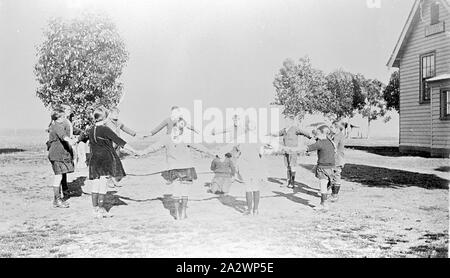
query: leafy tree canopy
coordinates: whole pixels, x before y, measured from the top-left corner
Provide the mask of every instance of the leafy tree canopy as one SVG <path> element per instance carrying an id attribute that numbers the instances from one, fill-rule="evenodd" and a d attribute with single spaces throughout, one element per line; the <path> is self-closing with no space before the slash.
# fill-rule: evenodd
<path id="1" fill-rule="evenodd" d="M 82 127 L 89 123 L 91 113 L 96 106 L 102 105 L 108 108 L 118 104 L 123 94 L 123 84 L 118 80 L 129 57 L 124 43 L 116 28 L 115 24 L 108 18 L 97 15 L 88 14 L 82 17 L 66 21 L 59 19 L 51 19 L 44 33 L 44 42 L 37 47 L 37 62 L 35 66 L 35 73 L 38 84 L 36 93 L 46 107 L 51 108 L 56 105 L 63 104 L 69 105 L 75 113 L 75 123 Z"/>

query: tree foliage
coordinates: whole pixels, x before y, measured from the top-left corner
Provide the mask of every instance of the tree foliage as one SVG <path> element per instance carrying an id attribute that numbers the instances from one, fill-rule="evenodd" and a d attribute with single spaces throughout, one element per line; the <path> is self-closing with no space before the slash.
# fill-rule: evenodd
<path id="1" fill-rule="evenodd" d="M 320 112 L 325 114 L 332 118 L 339 119 L 346 117 L 352 116 L 354 111 L 353 104 L 354 82 L 352 74 L 339 69 L 332 72 L 326 76 L 327 85 L 327 89 L 325 94 L 321 96 L 327 103 Z"/>
<path id="2" fill-rule="evenodd" d="M 396 71 L 391 74 L 390 80 L 383 92 L 383 97 L 386 102 L 387 108 L 390 109 L 394 109 L 397 111 L 401 110 L 400 109 L 400 99 L 399 101 L 400 94 L 399 96 L 400 90 L 399 86 L 400 84 L 400 76 L 399 71 Z"/>
<path id="3" fill-rule="evenodd" d="M 367 79 L 361 74 L 353 74 L 340 69 L 334 71 L 325 76 L 322 71 L 315 69 L 312 65 L 309 58 L 306 57 L 299 60 L 297 64 L 291 60 L 286 60 L 279 72 L 276 76 L 273 84 L 276 90 L 275 103 L 284 106 L 284 115 L 302 117 L 308 113 L 319 112 L 332 119 L 341 119 L 347 117 L 352 117 L 356 111 L 367 119 L 370 127 L 370 122 L 386 115 L 387 111 L 386 102 L 383 97 L 383 91 L 385 92 L 383 83 L 375 79 Z M 390 120 L 387 117 L 385 121 Z"/>
<path id="4" fill-rule="evenodd" d="M 359 111 L 359 110 L 363 109 L 366 103 L 365 104 L 366 97 L 361 87 L 364 80 L 365 80 L 364 76 L 360 74 L 355 74 L 357 75 L 353 75 L 352 81 L 353 85 L 353 101 L 352 105 L 354 109 Z"/>
<path id="5" fill-rule="evenodd" d="M 277 74 L 273 83 L 276 91 L 275 104 L 283 105 L 284 109 L 283 114 L 287 116 L 302 118 L 305 114 L 314 112 L 321 109 L 324 105 L 327 105 L 323 98 L 317 98 L 318 95 L 323 95 L 326 88 L 326 81 L 323 72 L 312 67 L 309 57 L 300 58 L 297 64 L 291 59 L 284 61 L 283 66 Z"/>
<path id="6" fill-rule="evenodd" d="M 96 15 L 89 14 L 82 17 L 66 21 L 59 19 L 51 19 L 44 34 L 44 42 L 37 47 L 37 62 L 35 66 L 35 73 L 38 84 L 36 93 L 46 107 L 50 108 L 59 104 L 68 104 L 75 113 L 75 121 L 80 126 L 85 126 L 89 121 L 91 113 L 96 106 L 102 105 L 108 108 L 118 104 L 122 96 L 123 86 L 119 78 L 128 59 L 128 53 L 125 49 L 125 45 L 117 30 L 115 25 L 110 19 Z"/>

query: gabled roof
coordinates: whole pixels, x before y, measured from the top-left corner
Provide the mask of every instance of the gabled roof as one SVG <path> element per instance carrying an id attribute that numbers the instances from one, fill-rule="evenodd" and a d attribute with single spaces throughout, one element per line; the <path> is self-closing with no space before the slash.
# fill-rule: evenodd
<path id="1" fill-rule="evenodd" d="M 404 47 L 408 37 L 412 31 L 414 24 L 417 20 L 419 10 L 421 2 L 426 0 L 415 0 L 413 6 L 401 33 L 400 37 L 389 60 L 387 64 L 388 67 L 399 67 L 399 55 Z M 441 2 L 446 9 L 450 11 L 450 0 L 436 0 Z"/>

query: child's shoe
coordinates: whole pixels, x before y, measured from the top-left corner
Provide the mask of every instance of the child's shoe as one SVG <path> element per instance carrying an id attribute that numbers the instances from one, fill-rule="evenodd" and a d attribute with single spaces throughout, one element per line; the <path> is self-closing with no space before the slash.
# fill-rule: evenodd
<path id="1" fill-rule="evenodd" d="M 99 209 L 98 207 L 94 207 L 92 212 L 94 217 L 97 218 L 102 218 L 102 215 L 100 214 Z"/>
<path id="2" fill-rule="evenodd" d="M 320 204 L 320 205 L 315 207 L 314 210 L 322 212 L 327 212 L 329 210 L 329 206 L 325 203 L 326 204 Z"/>
<path id="3" fill-rule="evenodd" d="M 64 201 L 60 198 L 58 198 L 53 201 L 53 207 L 56 208 L 68 208 L 70 207 L 68 203 Z"/>
<path id="4" fill-rule="evenodd" d="M 259 215 L 259 210 L 253 210 L 253 216 L 255 216 Z"/>
<path id="5" fill-rule="evenodd" d="M 100 209 L 99 207 L 99 214 L 100 214 L 102 218 L 111 218 L 112 216 L 105 208 L 101 207 Z"/>
<path id="6" fill-rule="evenodd" d="M 330 202 L 334 202 L 332 203 L 338 202 L 339 198 L 338 195 L 332 194 L 330 197 Z"/>
<path id="7" fill-rule="evenodd" d="M 252 211 L 251 210 L 247 210 L 243 212 L 243 215 L 246 216 L 251 216 L 252 215 Z"/>

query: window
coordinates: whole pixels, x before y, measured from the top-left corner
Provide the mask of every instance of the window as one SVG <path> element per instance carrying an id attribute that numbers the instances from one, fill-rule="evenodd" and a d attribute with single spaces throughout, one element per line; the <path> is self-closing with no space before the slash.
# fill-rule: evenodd
<path id="1" fill-rule="evenodd" d="M 431 25 L 433 25 L 439 23 L 439 3 L 435 2 L 433 3 L 432 3 L 430 8 L 431 18 Z"/>
<path id="2" fill-rule="evenodd" d="M 420 71 L 421 69 L 420 77 L 421 75 L 420 82 L 420 101 L 423 102 L 428 102 L 430 101 L 431 93 L 431 89 L 426 81 L 426 79 L 430 78 L 435 76 L 435 53 L 430 53 L 432 54 L 428 54 L 421 56 L 420 65 Z"/>
<path id="3" fill-rule="evenodd" d="M 441 100 L 440 104 L 441 108 L 441 120 L 450 120 L 450 89 L 448 88 L 446 89 L 442 89 L 441 92 Z"/>

